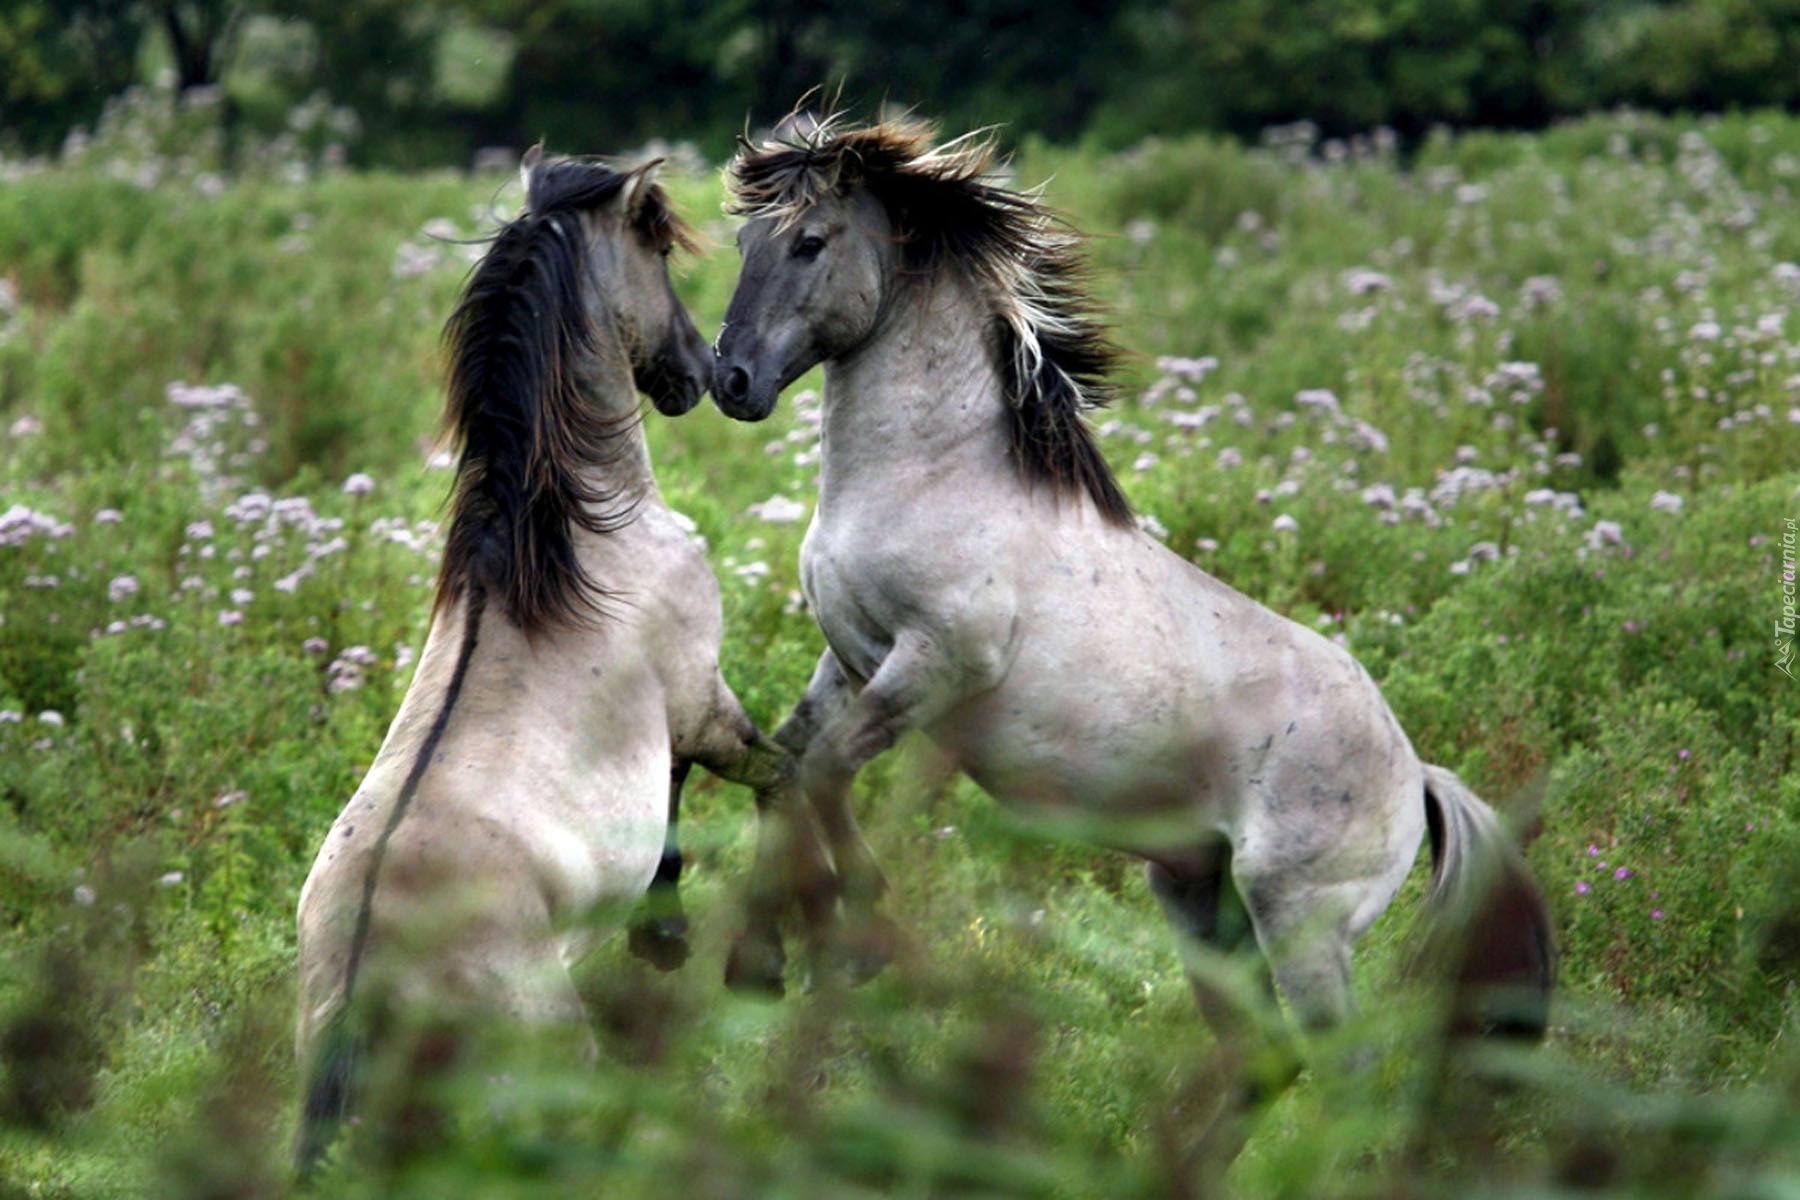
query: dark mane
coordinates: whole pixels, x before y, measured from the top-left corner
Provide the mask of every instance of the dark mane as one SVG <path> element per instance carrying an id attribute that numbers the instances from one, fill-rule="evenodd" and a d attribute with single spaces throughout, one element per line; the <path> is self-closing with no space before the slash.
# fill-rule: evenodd
<path id="1" fill-rule="evenodd" d="M 574 528 L 605 535 L 631 519 L 633 498 L 584 481 L 582 469 L 606 462 L 617 440 L 636 428 L 636 411 L 623 419 L 606 417 L 584 392 L 582 367 L 596 355 L 625 352 L 606 343 L 591 321 L 586 301 L 589 243 L 581 216 L 617 197 L 634 177 L 593 161 L 527 159 L 527 209 L 496 234 L 486 254 L 472 272 L 442 333 L 449 367 L 444 425 L 453 446 L 460 450 L 435 604 L 441 608 L 472 588 L 497 601 L 503 612 L 526 633 L 598 619 L 605 591 L 585 573 L 575 553 Z M 660 250 L 692 245 L 689 234 L 656 185 L 649 185 L 633 217 L 637 230 Z"/>
<path id="2" fill-rule="evenodd" d="M 1078 234 L 1035 193 L 1011 190 L 990 178 L 996 145 L 985 131 L 935 146 L 931 126 L 896 119 L 868 127 L 843 127 L 837 115 L 818 121 L 790 118 L 787 130 L 759 147 L 744 141 L 729 170 L 732 213 L 790 224 L 826 196 L 865 186 L 882 201 L 903 240 L 903 265 L 921 274 L 952 263 L 979 279 L 994 300 L 993 346 L 1009 407 L 1014 448 L 1024 477 L 1061 491 L 1088 495 L 1106 520 L 1129 526 L 1132 511 L 1082 414 L 1111 400 L 1114 391 L 1111 376 L 1119 355 L 1088 296 Z"/>

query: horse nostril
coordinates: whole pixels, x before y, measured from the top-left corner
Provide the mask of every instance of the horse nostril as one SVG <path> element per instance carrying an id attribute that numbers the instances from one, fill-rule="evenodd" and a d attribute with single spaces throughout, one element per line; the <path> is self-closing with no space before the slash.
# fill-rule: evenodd
<path id="1" fill-rule="evenodd" d="M 723 381 L 724 392 L 731 400 L 742 400 L 747 397 L 750 389 L 750 375 L 744 367 L 736 366 L 726 372 Z"/>

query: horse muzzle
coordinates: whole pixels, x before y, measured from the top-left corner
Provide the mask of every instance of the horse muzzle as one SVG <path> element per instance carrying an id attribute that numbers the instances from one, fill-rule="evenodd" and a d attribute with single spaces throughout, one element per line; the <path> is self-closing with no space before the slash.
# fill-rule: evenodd
<path id="1" fill-rule="evenodd" d="M 764 420 L 772 413 L 780 390 L 778 381 L 770 379 L 758 379 L 749 368 L 721 357 L 715 364 L 712 382 L 712 392 L 716 405 L 728 416 L 738 420 L 752 422 Z"/>
<path id="2" fill-rule="evenodd" d="M 680 416 L 694 409 L 707 387 L 707 377 L 689 364 L 671 362 L 659 357 L 638 372 L 638 388 L 647 395 L 658 412 L 669 417 Z"/>

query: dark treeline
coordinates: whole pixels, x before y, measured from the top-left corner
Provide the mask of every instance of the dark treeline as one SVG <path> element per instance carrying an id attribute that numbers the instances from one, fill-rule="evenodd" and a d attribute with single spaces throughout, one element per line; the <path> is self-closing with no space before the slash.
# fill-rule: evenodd
<path id="1" fill-rule="evenodd" d="M 882 102 L 919 108 L 957 127 L 994 124 L 1063 141 L 1089 136 L 1114 146 L 1154 134 L 1207 129 L 1250 136 L 1267 126 L 1308 119 L 1329 136 L 1388 126 L 1409 137 L 1437 124 L 1528 128 L 1599 107 L 1707 110 L 1800 104 L 1800 0 L 521 0 L 0 0 L 0 138 L 14 153 L 52 150 L 72 127 L 94 121 L 107 96 L 157 77 L 185 87 L 223 87 L 227 118 L 240 129 L 277 129 L 297 104 L 322 99 L 357 116 L 349 152 L 361 161 L 406 165 L 463 162 L 482 145 L 517 146 L 542 136 L 561 147 L 633 147 L 657 137 L 689 141 L 716 156 L 744 126 L 774 120 L 808 89 L 821 84 L 865 112 Z"/>

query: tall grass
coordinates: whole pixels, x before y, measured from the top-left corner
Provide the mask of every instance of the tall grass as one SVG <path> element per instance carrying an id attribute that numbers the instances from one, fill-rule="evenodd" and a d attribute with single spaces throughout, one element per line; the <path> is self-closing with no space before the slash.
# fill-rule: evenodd
<path id="1" fill-rule="evenodd" d="M 1402 970 L 1415 883 L 1362 948 L 1363 1016 L 1342 1039 L 1380 1051 L 1365 1070 L 1313 1070 L 1265 1111 L 1228 1182 L 1243 1195 L 1486 1194 L 1775 1195 L 1800 1187 L 1800 1065 L 1787 1047 L 1796 1011 L 1800 692 L 1780 666 L 1783 556 L 1800 513 L 1799 122 L 1771 115 L 1689 123 L 1618 115 L 1526 137 L 1443 137 L 1404 165 L 1380 142 L 1322 146 L 1288 132 L 1253 150 L 1204 139 L 1146 144 L 1122 155 L 1028 145 L 1014 166 L 1090 233 L 1096 283 L 1130 352 L 1131 398 L 1095 420 L 1146 526 L 1209 571 L 1349 645 L 1376 676 L 1425 758 L 1457 768 L 1524 829 L 1560 928 L 1564 989 L 1543 1051 L 1447 1068 L 1415 1034 L 1428 1021 Z M 317 841 L 373 755 L 420 645 L 447 479 L 431 443 L 440 399 L 436 335 L 480 236 L 517 203 L 508 179 L 336 173 L 302 161 L 231 179 L 124 123 L 72 163 L 5 167 L 0 203 L 0 1195 L 280 1194 L 295 1084 L 289 1049 L 294 902 Z M 1114 856 L 1036 840 L 912 744 L 864 772 L 859 807 L 921 955 L 856 993 L 823 985 L 775 1006 L 730 998 L 718 982 L 748 848 L 749 796 L 711 782 L 694 788 L 684 830 L 701 952 L 678 976 L 647 977 L 615 946 L 582 971 L 609 1053 L 601 1071 L 463 1081 L 467 1122 L 455 1150 L 406 1179 L 370 1181 L 343 1166 L 326 1190 L 421 1195 L 695 1194 L 1165 1196 L 1195 1185 L 1187 1153 L 1217 1102 L 1216 1064 L 1141 876 Z M 821 643 L 799 600 L 795 562 L 817 458 L 816 398 L 801 392 L 767 425 L 646 418 L 664 493 L 699 525 L 726 589 L 726 672 L 759 720 L 775 723 L 799 694 Z M 708 231 L 711 252 L 677 266 L 678 286 L 703 330 L 715 329 L 736 271 L 714 177 L 675 175 L 676 202 Z"/>

